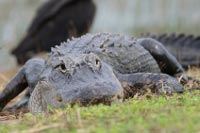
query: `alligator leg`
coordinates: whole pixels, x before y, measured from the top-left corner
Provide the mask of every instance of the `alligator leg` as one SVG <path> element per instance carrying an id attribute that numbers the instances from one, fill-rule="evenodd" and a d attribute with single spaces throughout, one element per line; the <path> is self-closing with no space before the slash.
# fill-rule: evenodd
<path id="1" fill-rule="evenodd" d="M 135 73 L 131 74 L 116 74 L 118 78 L 122 84 L 122 86 L 124 89 L 124 94 L 125 98 L 132 97 L 137 93 L 142 94 L 146 93 L 149 88 L 153 93 L 162 94 L 163 92 L 167 94 L 177 93 L 181 93 L 184 92 L 184 89 L 182 85 L 174 78 L 166 74 L 158 73 Z"/>
<path id="2" fill-rule="evenodd" d="M 20 109 L 22 107 L 27 107 L 28 106 L 28 102 L 30 97 L 30 88 L 28 87 L 27 86 L 25 96 L 19 101 L 8 107 L 5 107 L 4 110 L 13 111 L 17 109 Z"/>
<path id="3" fill-rule="evenodd" d="M 28 61 L 27 62 L 19 71 L 11 80 L 7 85 L 3 91 L 1 92 L 0 97 L 0 111 L 5 107 L 7 103 L 19 94 L 28 87 L 32 88 L 36 85 L 38 78 L 39 75 L 43 69 L 44 65 L 44 60 L 42 59 L 32 59 Z M 25 97 L 27 96 L 29 95 L 25 95 Z"/>
<path id="4" fill-rule="evenodd" d="M 1 92 L 0 97 L 0 111 L 2 110 L 7 103 L 20 93 L 28 86 L 25 76 L 25 69 L 23 66 L 19 71 L 12 79 L 7 85 L 5 89 Z"/>
<path id="5" fill-rule="evenodd" d="M 170 53 L 168 51 L 161 43 L 153 39 L 149 38 L 140 38 L 142 39 L 138 39 L 138 41 L 144 48 L 150 52 L 150 53 L 155 59 L 159 65 L 160 68 L 163 73 L 166 73 L 173 76 L 178 77 L 183 76 L 183 81 L 187 81 L 187 77 L 184 73 L 184 71 L 183 67 L 179 63 L 175 57 Z"/>

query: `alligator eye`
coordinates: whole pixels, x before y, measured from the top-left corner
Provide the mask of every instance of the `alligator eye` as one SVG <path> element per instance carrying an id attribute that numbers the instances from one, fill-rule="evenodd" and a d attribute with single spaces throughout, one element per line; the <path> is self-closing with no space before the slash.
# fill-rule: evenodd
<path id="1" fill-rule="evenodd" d="M 65 64 L 61 64 L 60 66 L 61 70 L 66 70 Z"/>
<path id="2" fill-rule="evenodd" d="M 59 67 L 60 71 L 64 73 L 65 73 L 67 69 L 66 70 L 65 64 L 60 64 Z"/>
<path id="3" fill-rule="evenodd" d="M 95 71 L 100 69 L 101 67 L 101 62 L 100 58 L 96 55 L 92 53 L 86 55 L 85 54 L 84 61 L 91 69 Z"/>
<path id="4" fill-rule="evenodd" d="M 99 59 L 97 59 L 96 58 L 95 63 L 98 68 L 100 68 L 101 64 Z"/>

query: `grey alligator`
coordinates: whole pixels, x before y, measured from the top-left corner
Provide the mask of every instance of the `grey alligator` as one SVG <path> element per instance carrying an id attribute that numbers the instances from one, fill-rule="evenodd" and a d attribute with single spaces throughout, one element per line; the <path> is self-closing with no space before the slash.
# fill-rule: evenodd
<path id="1" fill-rule="evenodd" d="M 20 93 L 26 88 L 28 90 L 24 98 L 20 102 L 15 105 L 15 107 L 25 104 L 29 101 L 29 109 L 32 113 L 36 113 L 46 111 L 48 106 L 56 108 L 63 107 L 67 104 L 70 104 L 78 102 L 84 105 L 90 104 L 103 103 L 109 104 L 113 102 L 119 102 L 126 98 L 134 96 L 137 93 L 143 94 L 148 87 L 154 93 L 160 94 L 164 91 L 168 94 L 185 92 L 183 86 L 176 79 L 176 77 L 182 76 L 185 82 L 187 78 L 182 67 L 178 62 L 175 57 L 170 54 L 160 42 L 150 38 L 135 38 L 118 34 L 104 33 L 100 33 L 98 34 L 87 34 L 79 38 L 74 38 L 52 48 L 48 58 L 45 60 L 39 58 L 35 59 L 30 59 L 18 72 L 7 85 L 0 95 L 0 108 L 3 109 L 8 102 Z"/>
<path id="2" fill-rule="evenodd" d="M 29 58 L 33 57 L 36 53 L 43 52 L 49 52 L 51 48 L 52 47 L 61 42 L 66 40 L 66 38 L 77 37 L 87 33 L 89 30 L 93 21 L 95 14 L 96 9 L 95 5 L 92 0 L 49 0 L 43 4 L 42 5 L 38 10 L 36 14 L 29 27 L 25 36 L 19 43 L 16 48 L 12 50 L 12 54 L 16 57 L 19 64 L 24 64 Z"/>
<path id="3" fill-rule="evenodd" d="M 181 34 L 177 34 L 174 33 L 170 34 L 163 34 L 159 35 L 151 34 L 141 35 L 144 37 L 150 37 L 155 39 L 162 43 L 170 53 L 176 57 L 181 65 L 185 68 L 188 68 L 188 66 L 200 66 L 200 36 L 189 35 Z"/>

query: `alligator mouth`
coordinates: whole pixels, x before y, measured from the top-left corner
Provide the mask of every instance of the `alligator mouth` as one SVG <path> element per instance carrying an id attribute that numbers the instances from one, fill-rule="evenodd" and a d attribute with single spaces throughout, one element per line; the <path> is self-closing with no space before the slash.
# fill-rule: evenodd
<path id="1" fill-rule="evenodd" d="M 95 97 L 91 99 L 84 99 L 80 100 L 82 99 L 73 100 L 73 102 L 71 101 L 70 103 L 69 101 L 70 105 L 73 105 L 71 106 L 76 105 L 83 106 L 98 105 L 98 104 L 111 105 L 113 103 L 122 103 L 123 101 L 124 94 L 122 93 L 118 93 L 120 94 L 117 94 L 113 96 L 101 96 Z"/>
<path id="2" fill-rule="evenodd" d="M 69 105 L 73 106 L 73 105 L 77 104 L 81 106 L 85 106 L 94 105 L 100 104 L 111 105 L 111 103 L 120 103 L 123 101 L 123 97 L 124 97 L 122 89 L 118 86 L 119 87 L 115 87 L 111 84 L 105 84 L 103 85 L 98 83 L 81 88 L 77 89 L 57 89 L 52 86 L 48 81 L 44 80 L 40 80 L 36 86 L 33 92 L 29 101 L 29 107 L 30 111 L 34 113 L 47 111 L 47 106 L 51 106 L 54 108 L 63 108 Z M 56 97 L 58 93 L 60 96 L 60 104 L 58 99 Z"/>
<path id="3" fill-rule="evenodd" d="M 62 95 L 63 99 L 64 102 L 65 100 L 65 103 L 70 103 L 75 104 L 77 103 L 81 105 L 87 105 L 100 104 L 100 103 L 109 105 L 109 104 L 113 103 L 117 103 L 123 101 L 123 89 L 120 85 L 122 84 L 117 85 L 113 83 L 102 81 L 104 82 L 99 82 L 88 84 L 84 86 L 68 89 L 66 89 L 63 93 L 63 91 L 59 93 Z"/>

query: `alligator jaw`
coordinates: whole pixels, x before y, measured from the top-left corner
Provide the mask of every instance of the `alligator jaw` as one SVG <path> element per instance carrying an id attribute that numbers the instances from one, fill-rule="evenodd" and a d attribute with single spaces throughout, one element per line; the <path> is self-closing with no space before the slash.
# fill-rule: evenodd
<path id="1" fill-rule="evenodd" d="M 39 81 L 31 95 L 31 98 L 30 96 L 28 107 L 31 113 L 35 114 L 43 112 L 47 110 L 47 104 L 45 103 L 43 98 L 42 97 L 42 91 L 47 90 L 49 90 L 51 88 L 49 84 L 48 83 L 48 82 L 41 80 L 43 81 Z"/>
<path id="2" fill-rule="evenodd" d="M 57 89 L 52 87 L 52 85 L 48 82 L 44 80 L 41 81 L 39 81 L 31 95 L 29 102 L 29 106 L 28 106 L 31 113 L 36 114 L 44 112 L 48 111 L 47 110 L 47 106 L 51 106 L 55 108 L 64 107 L 67 105 L 71 105 L 78 104 L 81 106 L 85 106 L 97 104 L 101 104 L 109 105 L 112 103 L 121 103 L 123 100 L 124 95 L 122 90 L 119 87 L 115 93 L 117 93 L 116 94 L 109 92 L 111 91 L 105 92 L 105 90 L 110 90 L 109 87 L 110 86 L 106 86 L 109 88 L 100 88 L 92 89 L 96 91 L 92 91 L 88 88 L 76 96 L 75 94 L 74 97 L 70 97 L 71 93 L 67 92 L 67 91 L 62 93 L 66 93 L 66 95 L 62 95 L 61 98 L 63 100 L 62 103 L 57 102 L 56 99 L 57 94 L 59 94 L 58 92 L 54 91 L 54 89 L 57 90 Z M 104 90 L 103 92 L 101 91 Z"/>

